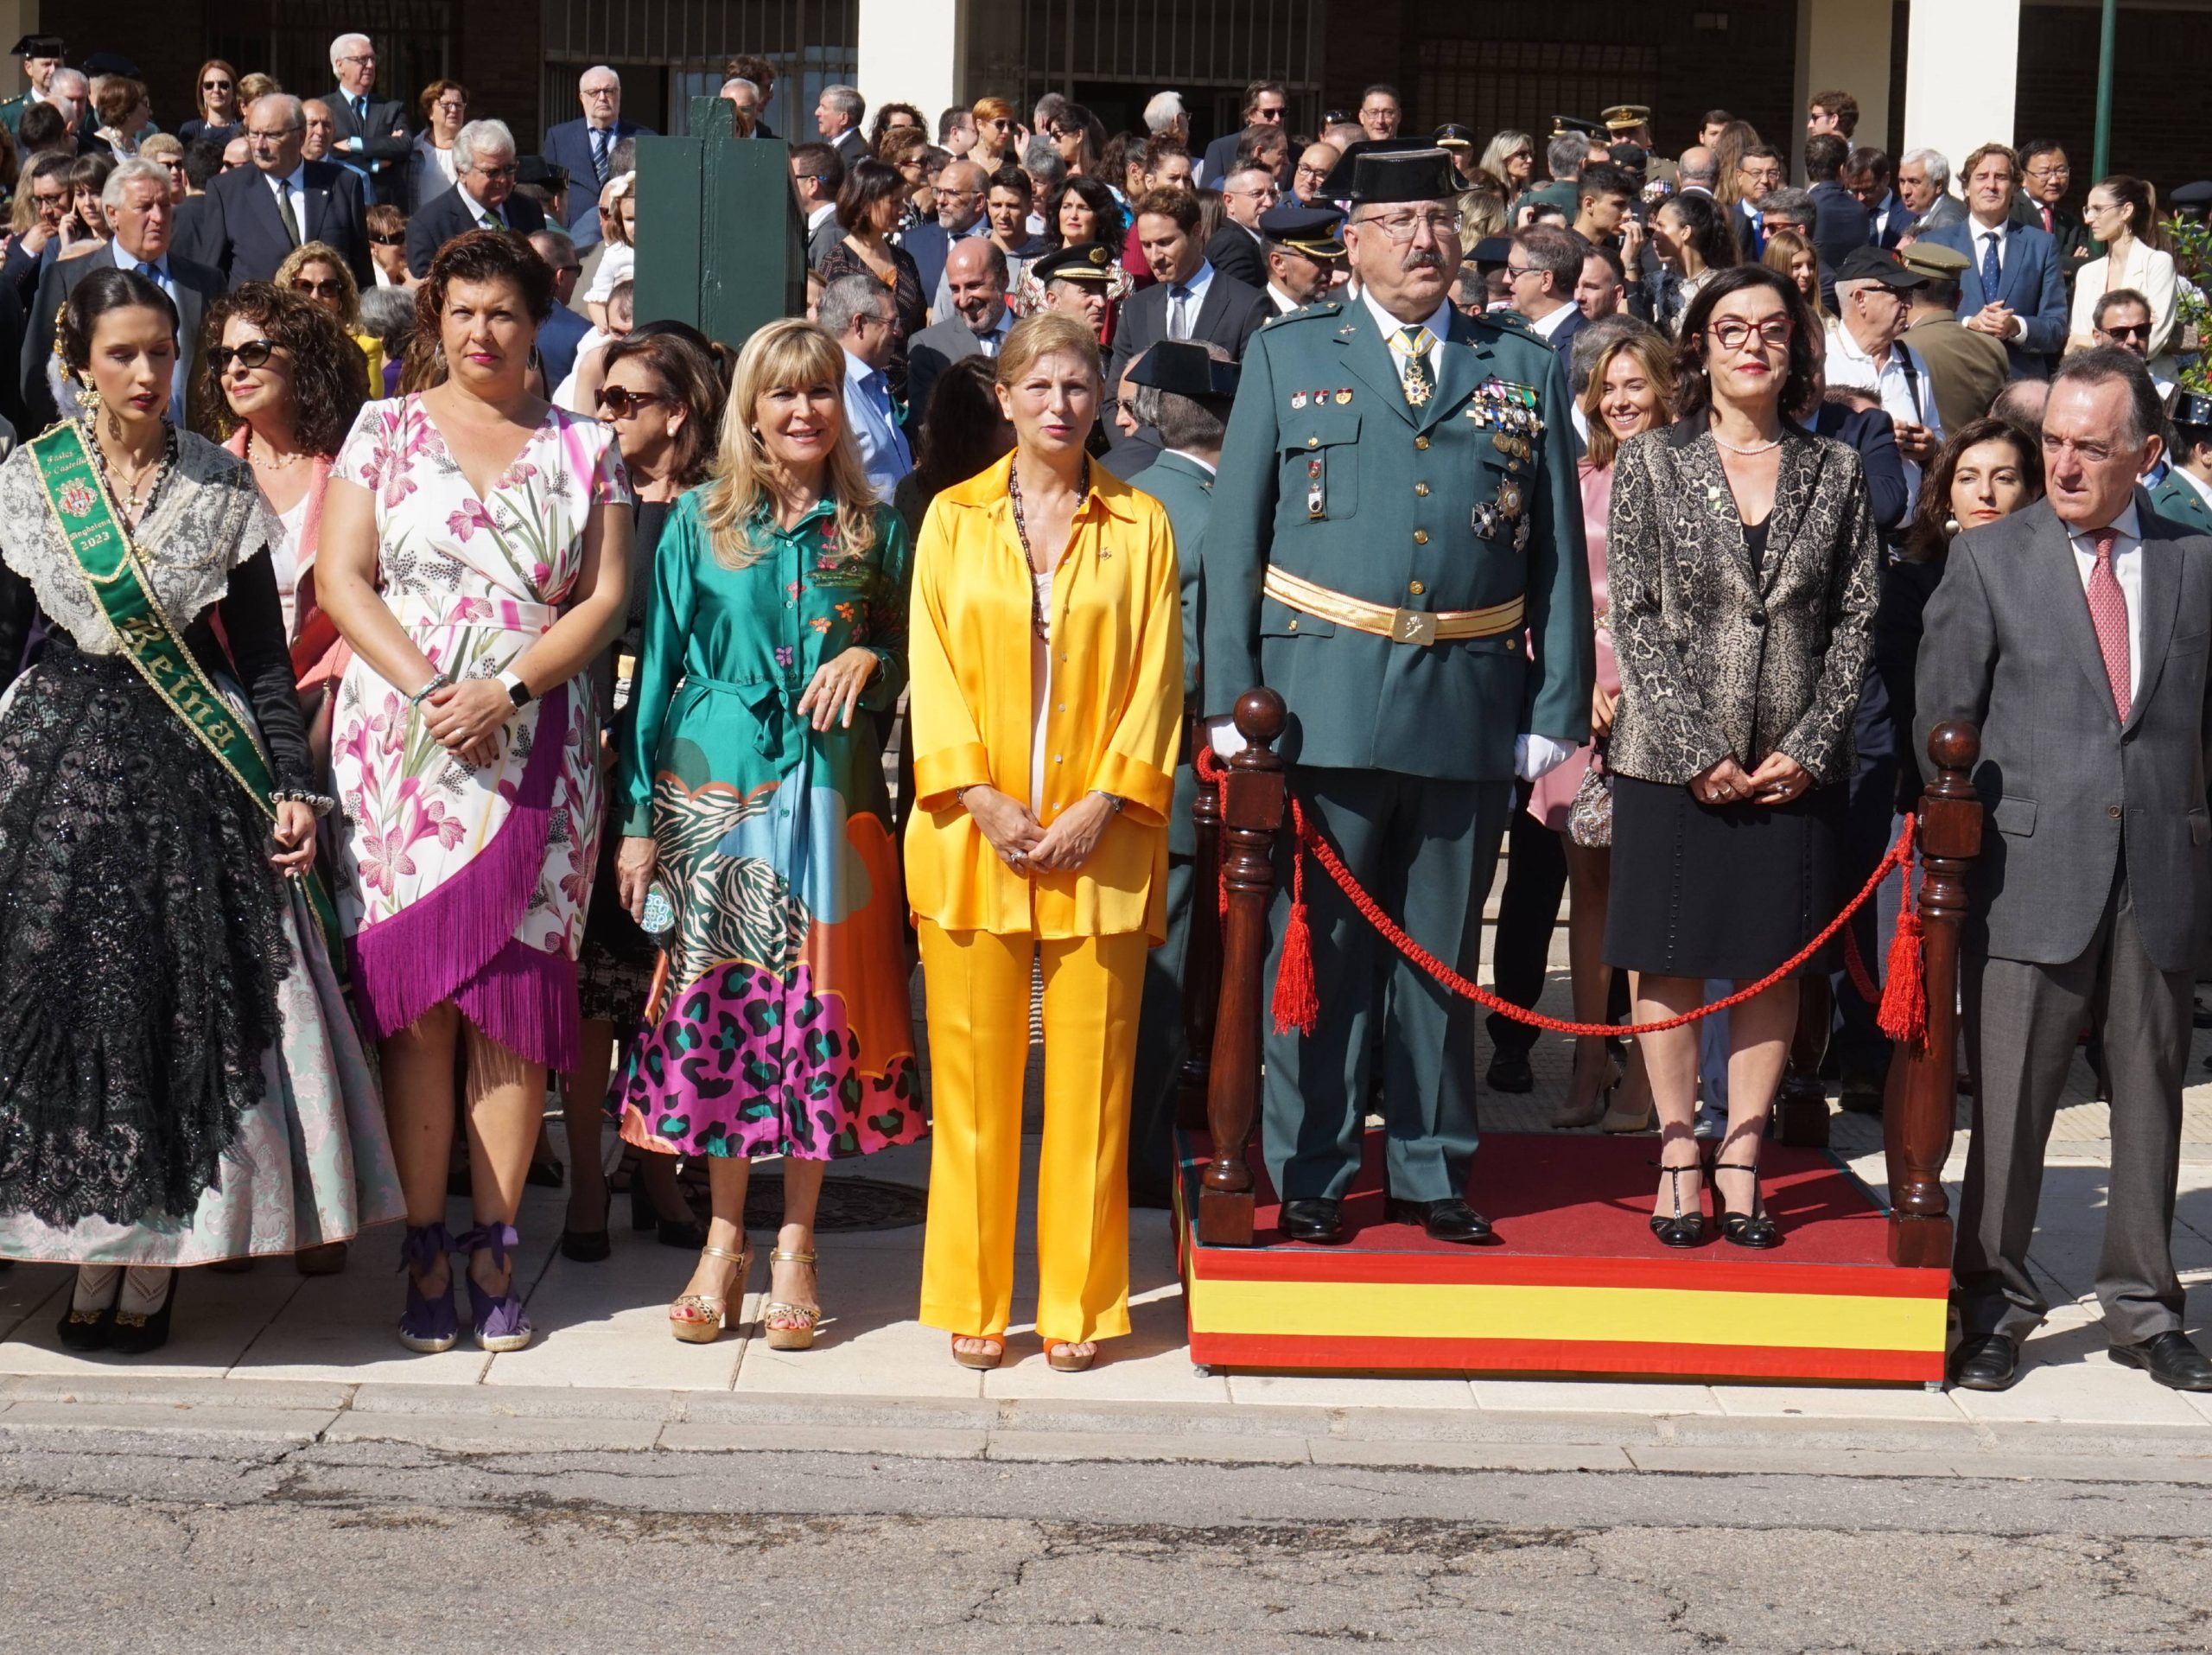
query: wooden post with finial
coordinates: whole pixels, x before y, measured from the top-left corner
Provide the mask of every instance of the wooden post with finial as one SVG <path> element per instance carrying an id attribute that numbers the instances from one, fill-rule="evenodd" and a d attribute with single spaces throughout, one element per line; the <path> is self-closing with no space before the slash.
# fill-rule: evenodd
<path id="1" fill-rule="evenodd" d="M 1220 988 L 1207 1080 L 1206 1117 L 1212 1156 L 1201 1181 L 1197 1225 L 1198 1243 L 1207 1245 L 1251 1245 L 1255 1236 L 1255 1182 L 1247 1155 L 1260 1101 L 1262 1021 L 1266 1013 L 1267 919 L 1275 882 L 1271 858 L 1274 841 L 1283 823 L 1287 793 L 1285 767 L 1272 748 L 1285 727 L 1287 711 L 1280 695 L 1262 686 L 1245 691 L 1235 706 L 1234 721 L 1246 747 L 1228 762 L 1220 792 L 1219 875 L 1226 882 L 1229 907 L 1221 925 Z M 1211 885 L 1201 885 L 1193 901 L 1217 901 Z"/>
<path id="2" fill-rule="evenodd" d="M 1222 917 L 1220 910 L 1220 832 L 1222 818 L 1218 788 L 1200 783 L 1192 809 L 1194 845 L 1189 914 L 1183 962 L 1185 1056 L 1178 1079 L 1177 1125 L 1185 1132 L 1205 1131 L 1207 1125 L 1207 1094 L 1221 976 Z M 1205 741 L 1204 723 L 1193 723 L 1188 736 L 1194 744 Z"/>
<path id="3" fill-rule="evenodd" d="M 1885 1150 L 1890 1199 L 1889 1257 L 1898 1266 L 1948 1269 L 1955 1231 L 1941 1174 L 1952 1145 L 1956 1108 L 1961 937 L 1968 907 L 1967 873 L 1980 848 L 1985 810 L 1970 776 L 1979 755 L 1979 732 L 1972 722 L 1952 719 L 1936 725 L 1927 747 L 1936 772 L 1923 793 L 1917 825 L 1921 878 L 1918 901 L 1923 932 L 1923 958 L 1927 1001 L 1925 1041 L 1916 1045 L 1899 1042 L 1890 1071 L 1885 1100 Z"/>

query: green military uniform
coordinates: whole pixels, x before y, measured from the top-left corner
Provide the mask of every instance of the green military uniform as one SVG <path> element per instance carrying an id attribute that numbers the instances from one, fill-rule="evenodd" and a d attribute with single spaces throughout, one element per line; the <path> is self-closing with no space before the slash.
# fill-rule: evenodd
<path id="1" fill-rule="evenodd" d="M 60 60 L 65 54 L 65 48 L 60 38 L 53 35 L 27 35 L 16 43 L 10 54 L 25 60 L 34 58 Z M 24 112 L 39 99 L 35 89 L 28 86 L 23 92 L 0 103 L 0 124 L 4 124 L 11 139 L 20 137 L 20 124 Z"/>
<path id="2" fill-rule="evenodd" d="M 1197 845 L 1192 812 L 1198 792 L 1192 744 L 1186 741 L 1178 763 L 1169 821 L 1165 943 L 1149 952 L 1141 1009 L 1128 1145 L 1131 1197 L 1146 1205 L 1165 1205 L 1174 1164 L 1173 1137 L 1180 1069 L 1187 1053 L 1184 1034 L 1183 994 Z M 1203 462 L 1171 449 L 1128 481 L 1155 498 L 1165 506 L 1176 545 L 1183 610 L 1185 706 L 1199 706 L 1200 545 L 1211 512 L 1215 475 Z"/>
<path id="3" fill-rule="evenodd" d="M 1916 302 L 1942 312 L 1914 322 L 1902 335 L 1925 362 L 1942 430 L 1955 433 L 1985 415 L 2011 378 L 2010 359 L 2003 343 L 1966 327 L 1951 313 L 1956 305 L 1955 288 L 1970 264 L 1967 254 L 1937 242 L 1922 239 L 1897 251 L 1898 260 L 1910 271 L 1929 278 L 1936 289 L 1916 296 Z"/>
<path id="4" fill-rule="evenodd" d="M 24 112 L 36 99 L 36 94 L 27 88 L 23 92 L 0 102 L 0 124 L 3 124 L 12 139 L 19 137 L 21 119 Z"/>
<path id="5" fill-rule="evenodd" d="M 2199 445 L 2212 441 L 2212 396 L 2183 391 L 2177 394 L 2171 416 L 2174 430 L 2174 447 L 2168 457 L 2171 463 L 2168 474 L 2151 493 L 2152 505 L 2159 516 L 2202 533 L 2212 534 L 2212 503 L 2207 502 L 2203 486 L 2183 474 L 2182 466 Z"/>
<path id="6" fill-rule="evenodd" d="M 1592 615 L 1567 392 L 1556 353 L 1518 322 L 1440 309 L 1409 344 L 1422 349 L 1427 385 L 1412 398 L 1371 297 L 1319 303 L 1270 321 L 1250 342 L 1224 449 L 1204 551 L 1204 708 L 1218 716 L 1257 683 L 1275 688 L 1289 709 L 1279 751 L 1293 764 L 1293 787 L 1362 884 L 1425 947 L 1471 976 L 1477 968 L 1482 901 L 1510 806 L 1517 735 L 1531 731 L 1569 744 L 1586 740 L 1593 665 Z M 1475 1147 L 1473 1009 L 1396 956 L 1318 869 L 1306 888 L 1320 1011 L 1314 1034 L 1267 1035 L 1263 1149 L 1275 1189 L 1284 1200 L 1341 1200 L 1357 1171 L 1373 1053 L 1381 1046 L 1391 1194 L 1427 1203 L 1463 1197 Z M 1278 971 L 1290 896 L 1286 832 L 1266 992 Z M 1441 636 L 1440 618 L 1476 611 L 1491 635 Z M 1388 637 L 1314 610 L 1379 609 Z M 1370 194 L 1365 202 L 1439 199 Z"/>

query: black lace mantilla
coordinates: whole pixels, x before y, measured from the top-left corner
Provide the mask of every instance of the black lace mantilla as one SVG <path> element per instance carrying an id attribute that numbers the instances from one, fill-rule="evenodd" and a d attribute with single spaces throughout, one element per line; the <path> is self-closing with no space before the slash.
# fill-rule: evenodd
<path id="1" fill-rule="evenodd" d="M 0 1210 L 22 1212 L 60 1227 L 94 1215 L 122 1225 L 188 1219 L 237 1136 L 242 1115 L 264 1099 L 264 1058 L 277 1029 L 276 985 L 289 967 L 280 877 L 269 863 L 269 824 L 250 799 L 122 658 L 87 656 L 57 635 L 0 722 Z"/>

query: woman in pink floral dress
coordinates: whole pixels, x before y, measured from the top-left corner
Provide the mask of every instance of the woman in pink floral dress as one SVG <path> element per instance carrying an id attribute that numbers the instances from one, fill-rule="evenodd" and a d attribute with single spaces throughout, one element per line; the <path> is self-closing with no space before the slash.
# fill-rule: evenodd
<path id="1" fill-rule="evenodd" d="M 427 391 L 366 405 L 332 469 L 318 573 L 324 608 L 357 652 L 341 683 L 333 734 L 333 771 L 341 813 L 340 918 L 351 938 L 356 1003 L 380 1045 L 386 1100 L 408 1209 L 402 1342 L 418 1351 L 446 1350 L 459 1337 L 448 1253 L 465 1253 L 478 1343 L 490 1351 L 520 1349 L 531 1332 L 512 1281 L 513 1221 L 544 1096 L 545 1069 L 575 1066 L 578 1029 L 576 958 L 603 812 L 597 758 L 599 716 L 584 668 L 612 640 L 625 613 L 630 492 L 616 448 L 602 425 L 554 409 L 525 388 L 536 329 L 552 305 L 550 271 L 524 244 L 486 231 L 447 243 L 418 295 L 418 328 L 439 341 L 448 378 Z M 457 1047 L 465 1049 L 474 1226 L 456 1240 L 443 1227 Z"/>

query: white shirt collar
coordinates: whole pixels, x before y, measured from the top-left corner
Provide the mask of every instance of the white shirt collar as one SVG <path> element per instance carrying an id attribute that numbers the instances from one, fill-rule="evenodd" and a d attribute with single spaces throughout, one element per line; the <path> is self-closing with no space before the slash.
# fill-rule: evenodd
<path id="1" fill-rule="evenodd" d="M 2172 474 L 2178 476 L 2190 485 L 2208 505 L 2212 505 L 2212 483 L 2209 483 L 2197 476 L 2187 466 L 2177 464 L 2171 468 Z"/>
<path id="2" fill-rule="evenodd" d="M 1210 262 L 1202 259 L 1200 266 L 1182 285 L 1192 299 L 1201 299 L 1215 274 L 1214 268 Z"/>
<path id="3" fill-rule="evenodd" d="M 1559 329 L 1567 323 L 1569 314 L 1580 308 L 1570 300 L 1541 319 L 1529 321 L 1529 325 L 1531 329 L 1548 341 L 1551 340 Z"/>
<path id="4" fill-rule="evenodd" d="M 1400 320 L 1382 307 L 1370 291 L 1363 290 L 1358 298 L 1387 336 L 1396 334 L 1409 324 Z M 1448 299 L 1421 323 L 1440 341 L 1449 338 L 1452 308 Z"/>
<path id="5" fill-rule="evenodd" d="M 166 251 L 159 258 L 148 261 L 143 261 L 126 250 L 118 238 L 110 243 L 115 266 L 120 270 L 135 271 L 142 262 L 150 263 L 162 276 L 166 277 L 168 274 L 168 256 Z"/>
<path id="6" fill-rule="evenodd" d="M 2000 253 L 2008 244 L 2010 230 L 2013 227 L 2009 215 L 1993 226 L 1985 226 L 1969 213 L 1969 231 L 1978 250 L 1984 244 L 1986 237 L 1993 234 L 1998 238 Z"/>
<path id="7" fill-rule="evenodd" d="M 2106 525 L 2116 530 L 2121 548 L 2140 540 L 2140 521 L 2136 504 L 2132 498 L 2127 506 Z M 2092 528 L 2078 528 L 2065 524 L 2069 538 L 2075 544 L 2077 551 L 2090 550 L 2096 531 Z"/>
<path id="8" fill-rule="evenodd" d="M 810 213 L 807 222 L 810 232 L 820 227 L 823 223 L 836 213 L 836 203 L 830 202 L 819 205 Z"/>
<path id="9" fill-rule="evenodd" d="M 1218 474 L 1217 465 L 1188 450 L 1178 449 L 1170 449 L 1165 451 L 1172 454 L 1202 469 L 1211 477 Z"/>

